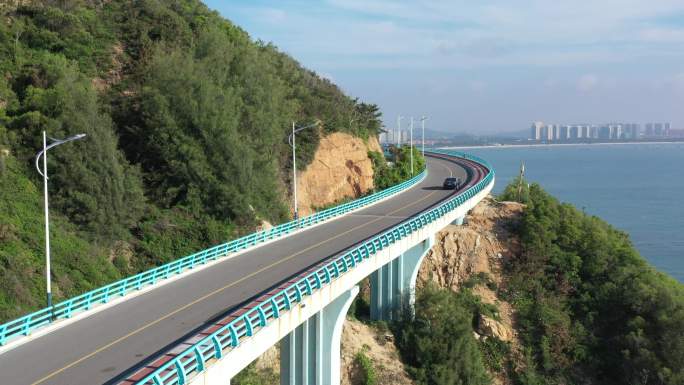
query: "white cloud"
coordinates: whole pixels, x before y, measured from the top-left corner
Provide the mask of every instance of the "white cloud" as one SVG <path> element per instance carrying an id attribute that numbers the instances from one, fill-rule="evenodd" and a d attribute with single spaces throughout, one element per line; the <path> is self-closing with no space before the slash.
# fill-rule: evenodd
<path id="1" fill-rule="evenodd" d="M 597 86 L 599 82 L 599 78 L 593 74 L 587 74 L 580 77 L 577 83 L 577 90 L 584 92 L 588 92 L 592 90 Z"/>
<path id="2" fill-rule="evenodd" d="M 250 6 L 245 15 L 257 25 L 263 26 L 271 34 L 259 38 L 272 41 L 299 58 L 315 57 L 315 61 L 307 64 L 328 72 L 336 68 L 450 68 L 471 68 L 475 66 L 556 66 L 604 64 L 665 55 L 684 56 L 681 45 L 684 41 L 684 30 L 659 26 L 658 18 L 684 12 L 684 0 L 655 0 L 651 2 L 640 0 L 580 0 L 569 2 L 534 0 L 513 0 L 497 3 L 466 0 L 443 1 L 435 0 L 329 0 L 324 3 L 295 7 L 283 12 L 286 2 L 276 2 L 277 7 Z M 334 68 L 318 68 L 318 64 L 332 63 Z"/>
<path id="3" fill-rule="evenodd" d="M 389 116 L 415 108 L 428 112 L 438 110 L 449 102 L 457 100 L 465 120 L 477 125 L 498 120 L 518 119 L 524 124 L 541 109 L 557 110 L 573 121 L 573 116 L 606 117 L 601 119 L 620 119 L 623 111 L 643 112 L 647 107 L 637 109 L 627 106 L 636 103 L 661 112 L 669 102 L 680 106 L 684 98 L 684 25 L 673 24 L 673 18 L 684 13 L 684 0 L 576 0 L 572 1 L 530 0 L 483 1 L 463 0 L 328 0 L 321 2 L 303 2 L 299 0 L 270 0 L 270 9 L 258 2 L 243 6 L 223 6 L 226 14 L 259 38 L 274 43 L 309 67 L 349 87 L 355 84 L 354 92 L 381 104 Z M 493 108 L 501 111 L 495 118 L 489 115 Z M 425 96 L 423 106 L 416 97 L 417 93 Z M 444 114 L 451 116 L 451 103 Z M 605 102 L 599 107 L 594 101 L 599 99 Z"/>
<path id="4" fill-rule="evenodd" d="M 684 29 L 672 28 L 662 28 L 650 28 L 644 29 L 639 32 L 639 38 L 644 41 L 648 42 L 659 43 L 684 43 Z"/>
<path id="5" fill-rule="evenodd" d="M 484 92 L 487 86 L 485 82 L 477 80 L 473 80 L 469 82 L 469 88 L 475 93 L 480 94 Z"/>
<path id="6" fill-rule="evenodd" d="M 676 74 L 673 78 L 671 82 L 677 91 L 684 91 L 684 72 Z"/>
<path id="7" fill-rule="evenodd" d="M 261 19 L 268 23 L 282 23 L 286 21 L 287 17 L 287 12 L 281 9 L 273 8 L 260 8 L 257 13 Z"/>

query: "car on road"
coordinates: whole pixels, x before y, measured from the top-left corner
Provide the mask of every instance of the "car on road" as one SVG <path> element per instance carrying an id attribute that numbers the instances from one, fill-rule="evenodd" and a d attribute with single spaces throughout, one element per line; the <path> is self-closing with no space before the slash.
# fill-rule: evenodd
<path id="1" fill-rule="evenodd" d="M 457 189 L 461 187 L 461 178 L 449 177 L 444 180 L 443 184 L 443 188 L 446 189 Z"/>

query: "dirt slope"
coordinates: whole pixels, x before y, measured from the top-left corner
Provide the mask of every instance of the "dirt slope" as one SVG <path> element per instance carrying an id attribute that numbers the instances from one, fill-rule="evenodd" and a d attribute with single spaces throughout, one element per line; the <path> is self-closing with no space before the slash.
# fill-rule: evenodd
<path id="1" fill-rule="evenodd" d="M 322 138 L 311 164 L 298 176 L 297 191 L 300 217 L 310 214 L 316 209 L 345 199 L 358 197 L 373 189 L 373 170 L 372 163 L 368 155 L 368 151 L 381 151 L 377 138 L 373 137 L 366 142 L 361 139 L 345 133 L 334 133 Z"/>

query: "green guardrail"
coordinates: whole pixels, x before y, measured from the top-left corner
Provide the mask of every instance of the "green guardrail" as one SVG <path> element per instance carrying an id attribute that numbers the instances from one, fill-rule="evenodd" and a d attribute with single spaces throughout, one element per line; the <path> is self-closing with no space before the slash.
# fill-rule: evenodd
<path id="1" fill-rule="evenodd" d="M 457 151 L 434 150 L 430 152 L 472 160 L 488 168 L 486 176 L 475 185 L 445 201 L 434 208 L 411 218 L 378 235 L 373 237 L 347 252 L 283 290 L 273 295 L 258 305 L 185 350 L 139 381 L 135 385 L 185 385 L 190 375 L 204 371 L 209 360 L 222 358 L 226 352 L 239 346 L 242 339 L 252 336 L 271 321 L 279 318 L 280 314 L 289 310 L 304 299 L 342 275 L 355 268 L 376 253 L 454 210 L 472 198 L 494 181 L 494 169 L 483 159 Z"/>
<path id="2" fill-rule="evenodd" d="M 306 228 L 371 204 L 407 189 L 424 179 L 427 174 L 427 169 L 414 177 L 400 184 L 362 198 L 321 211 L 300 219 L 277 225 L 270 229 L 253 233 L 223 244 L 215 246 L 158 267 L 143 272 L 80 295 L 0 325 L 0 345 L 4 345 L 13 339 L 30 335 L 32 331 L 58 320 L 72 317 L 75 313 L 90 310 L 94 305 L 107 303 L 114 298 L 122 297 L 194 268 L 198 266 L 273 239 L 279 238 L 301 229 Z"/>

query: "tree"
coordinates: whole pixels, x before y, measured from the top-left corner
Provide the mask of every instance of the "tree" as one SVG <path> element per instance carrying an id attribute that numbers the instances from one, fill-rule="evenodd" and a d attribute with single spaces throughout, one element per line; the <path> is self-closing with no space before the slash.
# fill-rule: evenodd
<path id="1" fill-rule="evenodd" d="M 404 360 L 410 367 L 409 371 L 416 379 L 419 384 L 434 385 L 490 384 L 490 379 L 484 366 L 481 353 L 472 332 L 473 313 L 462 296 L 445 289 L 439 289 L 432 285 L 428 285 L 419 292 L 415 307 L 415 319 L 409 310 L 396 327 L 397 343 Z"/>

